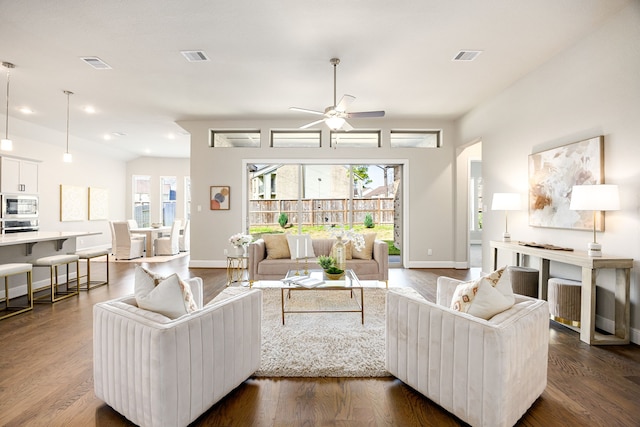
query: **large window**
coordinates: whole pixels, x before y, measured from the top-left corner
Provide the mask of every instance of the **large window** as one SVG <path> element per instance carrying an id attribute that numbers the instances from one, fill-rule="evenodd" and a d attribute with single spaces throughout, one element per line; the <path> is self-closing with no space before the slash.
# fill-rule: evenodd
<path id="1" fill-rule="evenodd" d="M 164 226 L 168 226 L 172 225 L 175 219 L 176 213 L 176 203 L 177 195 L 176 191 L 177 185 L 177 181 L 175 176 L 166 176 L 164 177 L 160 177 L 161 199 L 161 220 Z"/>
<path id="2" fill-rule="evenodd" d="M 376 239 L 388 241 L 390 256 L 395 256 L 399 263 L 400 243 L 394 244 L 394 225 L 399 226 L 395 212 L 396 191 L 399 187 L 400 165 L 360 164 L 253 164 L 248 166 L 249 196 L 248 211 L 249 231 L 255 238 L 266 233 L 307 233 L 314 237 L 331 237 L 333 228 L 340 227 L 352 228 L 362 233 L 376 232 Z"/>
<path id="3" fill-rule="evenodd" d="M 149 176 L 134 175 L 132 180 L 133 190 L 132 192 L 133 196 L 133 219 L 135 219 L 139 227 L 150 227 L 150 196 L 151 180 Z"/>

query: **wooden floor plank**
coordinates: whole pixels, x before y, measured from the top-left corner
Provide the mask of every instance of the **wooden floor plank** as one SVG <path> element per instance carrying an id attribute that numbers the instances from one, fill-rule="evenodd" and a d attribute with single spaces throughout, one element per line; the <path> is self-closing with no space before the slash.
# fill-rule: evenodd
<path id="1" fill-rule="evenodd" d="M 95 303 L 133 293 L 134 263 L 111 263 L 111 285 L 100 287 L 54 304 L 37 304 L 33 311 L 0 321 L 0 424 L 8 426 L 42 425 L 53 426 L 132 426 L 130 422 L 94 396 L 92 376 L 92 308 Z M 193 422 L 194 426 L 289 426 L 314 425 L 337 426 L 460 426 L 464 423 L 397 379 L 390 378 L 250 378 Z M 550 321 L 550 338 L 548 384 L 543 394 L 516 425 L 530 427 L 604 425 L 609 426 L 637 426 L 640 419 L 640 347 L 636 345 L 597 347 L 580 342 L 578 333 Z M 430 300 L 435 300 L 435 282 L 439 274 L 468 280 L 478 273 L 472 270 L 426 269 L 391 269 L 389 286 L 412 287 Z M 160 264 L 145 264 L 147 268 L 162 274 L 178 273 L 182 277 L 203 277 L 205 303 L 225 288 L 226 273 L 225 269 L 188 269 L 188 257 Z"/>

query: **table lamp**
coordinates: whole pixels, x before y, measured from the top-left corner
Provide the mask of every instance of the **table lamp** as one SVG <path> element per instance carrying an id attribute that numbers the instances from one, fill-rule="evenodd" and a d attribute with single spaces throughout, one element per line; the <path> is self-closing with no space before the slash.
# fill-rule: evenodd
<path id="1" fill-rule="evenodd" d="M 618 185 L 593 184 L 595 185 L 577 185 L 573 186 L 570 204 L 570 210 L 589 210 L 593 211 L 593 242 L 588 244 L 588 255 L 591 257 L 602 257 L 602 246 L 596 240 L 596 211 L 606 211 L 619 210 L 620 206 Z"/>
<path id="2" fill-rule="evenodd" d="M 508 211 L 516 211 L 521 209 L 521 201 L 519 193 L 494 193 L 492 203 L 492 210 L 505 210 L 505 231 L 503 235 L 503 242 L 511 242 L 510 234 L 508 231 Z"/>

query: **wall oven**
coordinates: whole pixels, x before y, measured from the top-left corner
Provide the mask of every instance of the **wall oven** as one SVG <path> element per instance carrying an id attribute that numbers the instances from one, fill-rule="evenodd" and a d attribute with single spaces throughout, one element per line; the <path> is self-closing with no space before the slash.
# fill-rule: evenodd
<path id="1" fill-rule="evenodd" d="M 0 198 L 2 233 L 12 232 L 31 231 L 38 230 L 39 204 L 39 198 L 35 195 L 13 194 L 2 194 Z"/>

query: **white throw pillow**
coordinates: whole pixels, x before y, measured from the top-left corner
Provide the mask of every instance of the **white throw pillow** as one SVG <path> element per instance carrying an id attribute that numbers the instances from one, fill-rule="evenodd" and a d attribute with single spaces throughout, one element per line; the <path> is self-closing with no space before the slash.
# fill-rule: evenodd
<path id="1" fill-rule="evenodd" d="M 452 299 L 451 309 L 469 314 L 487 320 L 495 315 L 508 309 L 514 305 L 515 300 L 508 271 L 504 267 L 490 274 L 473 281 L 463 283 L 457 286 Z"/>
<path id="2" fill-rule="evenodd" d="M 177 318 L 185 314 L 191 313 L 198 310 L 189 285 L 180 280 L 177 274 L 173 274 L 166 278 L 155 274 L 143 268 L 138 266 L 135 271 L 134 292 L 137 304 L 140 308 L 158 313 L 173 319 Z"/>
<path id="3" fill-rule="evenodd" d="M 289 251 L 291 255 L 291 259 L 315 258 L 312 242 L 310 235 L 306 234 L 302 234 L 298 235 L 286 234 Z"/>

